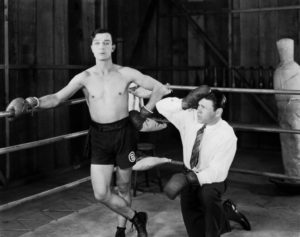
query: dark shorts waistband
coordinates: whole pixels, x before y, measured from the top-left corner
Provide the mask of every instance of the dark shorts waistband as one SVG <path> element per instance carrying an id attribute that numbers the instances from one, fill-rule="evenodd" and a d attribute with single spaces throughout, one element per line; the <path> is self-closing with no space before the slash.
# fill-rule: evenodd
<path id="1" fill-rule="evenodd" d="M 130 121 L 129 118 L 130 117 L 126 117 L 122 119 L 111 123 L 99 123 L 92 121 L 91 122 L 90 126 L 95 129 L 101 132 L 105 132 L 109 131 L 118 130 L 127 126 L 128 122 Z"/>

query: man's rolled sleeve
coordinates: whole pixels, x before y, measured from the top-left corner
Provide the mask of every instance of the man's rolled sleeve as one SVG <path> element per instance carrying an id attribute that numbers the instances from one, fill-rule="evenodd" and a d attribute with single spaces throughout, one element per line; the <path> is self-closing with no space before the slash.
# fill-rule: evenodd
<path id="1" fill-rule="evenodd" d="M 182 99 L 180 99 L 176 97 L 170 97 L 163 99 L 158 102 L 157 101 L 156 107 L 159 112 L 160 113 L 166 117 L 172 114 L 173 113 L 177 112 L 181 110 L 182 110 Z"/>
<path id="2" fill-rule="evenodd" d="M 157 101 L 156 107 L 159 113 L 163 115 L 165 117 L 173 124 L 178 128 L 182 123 L 183 122 L 181 118 L 182 118 L 184 110 L 182 108 L 182 99 L 180 99 L 176 97 L 169 97 L 164 99 L 163 99 L 158 102 Z"/>

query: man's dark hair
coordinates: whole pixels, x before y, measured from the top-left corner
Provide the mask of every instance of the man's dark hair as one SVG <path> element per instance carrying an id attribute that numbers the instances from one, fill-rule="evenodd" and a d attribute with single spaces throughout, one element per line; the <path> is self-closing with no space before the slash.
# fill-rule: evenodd
<path id="1" fill-rule="evenodd" d="M 114 41 L 114 37 L 110 30 L 102 28 L 98 28 L 94 30 L 91 35 L 92 41 L 95 37 L 97 33 L 98 34 L 107 33 L 111 35 L 112 40 L 112 44 L 116 43 Z"/>
<path id="2" fill-rule="evenodd" d="M 218 110 L 216 109 L 220 108 L 224 109 L 227 100 L 225 96 L 221 91 L 214 89 L 215 90 L 211 90 L 211 92 L 204 97 L 205 99 L 210 100 L 213 102 L 213 106 L 214 110 Z"/>

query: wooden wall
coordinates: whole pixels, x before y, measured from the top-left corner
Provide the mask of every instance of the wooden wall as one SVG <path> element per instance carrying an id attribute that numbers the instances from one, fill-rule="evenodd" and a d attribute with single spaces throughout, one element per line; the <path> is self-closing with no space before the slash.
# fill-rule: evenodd
<path id="1" fill-rule="evenodd" d="M 248 68 L 248 70 L 241 70 L 242 74 L 250 86 L 254 88 L 273 88 L 272 81 L 272 73 L 279 62 L 276 46 L 276 41 L 282 38 L 292 38 L 295 42 L 295 59 L 298 63 L 300 59 L 299 46 L 299 10 L 288 10 L 286 11 L 268 11 L 249 13 L 244 13 L 234 14 L 233 27 L 234 40 L 233 45 L 233 65 Z M 270 95 L 259 96 L 265 103 L 269 109 L 273 112 L 274 116 L 268 115 L 254 99 L 253 96 L 241 95 L 235 96 L 236 108 L 231 120 L 247 123 L 253 123 L 271 125 L 276 124 L 277 114 L 274 97 Z M 240 135 L 240 142 L 245 147 L 250 147 L 279 149 L 278 134 L 250 133 L 244 133 Z M 234 9 L 242 9 L 261 8 L 299 5 L 300 1 L 296 0 L 270 0 L 264 1 L 254 0 L 233 0 Z M 263 70 L 262 68 L 266 69 L 271 68 L 271 70 Z M 241 87 L 246 85 L 237 85 Z"/>
<path id="2" fill-rule="evenodd" d="M 34 67 L 41 65 L 66 65 L 70 64 L 81 65 L 90 65 L 94 63 L 90 50 L 90 36 L 93 29 L 102 25 L 100 13 L 101 0 L 78 1 L 60 0 L 9 0 L 9 49 L 10 65 L 30 65 Z M 28 177 L 46 175 L 54 171 L 59 172 L 73 167 L 85 161 L 83 157 L 84 138 L 78 138 L 71 141 L 61 142 L 36 148 L 10 153 L 11 166 L 10 175 L 10 181 L 18 180 Z M 48 110 L 25 116 L 10 123 L 10 145 L 18 144 L 42 139 L 87 129 L 89 117 L 85 103 L 75 106 L 58 108 L 53 110 Z M 40 96 L 56 92 L 68 83 L 71 78 L 80 71 L 75 70 L 30 69 L 10 69 L 9 88 L 10 99 L 17 97 Z M 3 25 L 3 0 L 0 0 L 0 7 L 0 46 L 3 50 L 4 35 Z M 0 73 L 0 88 L 1 96 L 0 100 L 1 110 L 5 110 L 4 91 L 4 82 L 3 69 Z M 1 147 L 5 147 L 5 133 L 4 118 L 0 123 L 1 134 L 0 139 Z M 5 173 L 4 155 L 1 155 L 0 170 Z M 4 63 L 4 51 L 1 50 L 0 59 L 0 64 Z M 83 97 L 80 92 L 73 97 Z"/>
<path id="3" fill-rule="evenodd" d="M 4 85 L 4 70 L 0 70 L 0 108 L 5 108 L 5 103 L 4 98 L 5 94 Z M 0 119 L 0 147 L 4 147 L 5 145 L 5 121 L 4 119 Z M 0 18 L 0 22 L 3 24 L 0 24 L 0 35 L 3 36 L 4 34 L 4 13 L 3 15 L 4 7 L 4 1 L 2 0 L 0 2 L 0 13 L 1 11 Z M 3 64 L 4 62 L 4 37 L 0 37 L 0 52 L 3 52 L 1 53 L 0 54 L 0 64 Z M 5 161 L 3 157 L 4 156 L 0 156 L 0 170 L 4 171 L 5 167 Z"/>
<path id="4" fill-rule="evenodd" d="M 10 0 L 9 3 L 9 55 L 11 65 L 59 65 L 68 63 L 68 52 L 67 48 L 68 40 L 67 24 L 68 24 L 67 6 L 68 1 L 64 0 L 63 1 L 51 0 L 37 1 L 33 0 L 25 1 Z M 65 133 L 69 130 L 68 119 L 68 108 L 59 108 L 61 109 L 44 111 L 33 115 L 27 115 L 10 123 L 10 145 L 43 139 Z M 55 169 L 65 167 L 70 164 L 70 157 L 67 151 L 68 147 L 66 143 L 49 145 L 40 147 L 36 149 L 32 149 L 11 153 L 11 178 L 12 180 L 26 176 L 50 172 Z M 67 71 L 59 71 L 47 70 L 10 70 L 10 98 L 34 96 L 40 96 L 52 93 L 58 90 L 63 85 L 67 83 L 69 79 Z"/>
<path id="5" fill-rule="evenodd" d="M 284 37 L 289 37 L 295 39 L 295 60 L 299 62 L 299 10 L 277 11 L 267 11 L 247 13 L 237 13 L 232 15 L 232 66 L 238 71 L 239 77 L 235 76 L 233 82 L 229 80 L 228 73 L 221 68 L 225 66 L 212 50 L 193 29 L 181 12 L 168 1 L 153 1 L 158 2 L 150 23 L 146 24 L 146 30 L 142 31 L 143 41 L 139 44 L 137 53 L 133 52 L 139 31 L 143 25 L 143 19 L 146 11 L 141 9 L 148 8 L 152 1 L 122 1 L 121 5 L 115 0 L 113 4 L 118 16 L 113 15 L 109 22 L 116 33 L 124 38 L 124 44 L 125 64 L 137 67 L 156 67 L 201 66 L 207 68 L 200 70 L 179 71 L 181 70 L 144 71 L 164 82 L 182 85 L 199 85 L 205 83 L 211 85 L 233 87 L 272 88 L 272 74 L 278 62 L 278 57 L 276 47 L 276 41 Z M 208 1 L 181 1 L 187 10 L 195 13 L 205 9 L 212 12 L 205 14 L 193 14 L 193 18 L 205 32 L 207 36 L 216 46 L 218 51 L 228 60 L 228 14 L 224 11 L 228 6 L 228 1 L 206 0 Z M 226 119 L 232 122 L 268 125 L 277 125 L 277 113 L 273 96 L 267 95 L 250 95 L 228 94 L 230 112 L 226 112 Z M 240 147 L 268 149 L 280 149 L 278 134 L 269 133 L 237 132 L 239 136 Z M 265 1 L 257 0 L 232 0 L 233 10 L 245 9 L 287 6 L 300 4 L 300 0 L 269 0 Z M 271 115 L 262 108 L 261 103 L 271 111 Z"/>

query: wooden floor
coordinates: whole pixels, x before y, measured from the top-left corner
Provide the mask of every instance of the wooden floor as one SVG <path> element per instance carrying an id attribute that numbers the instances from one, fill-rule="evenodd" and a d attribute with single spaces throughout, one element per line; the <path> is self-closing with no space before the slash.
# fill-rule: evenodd
<path id="1" fill-rule="evenodd" d="M 0 237 L 37 237 L 72 237 L 113 237 L 116 226 L 116 217 L 114 213 L 95 201 L 90 181 L 67 190 L 14 207 L 5 211 L 0 212 Z M 233 231 L 222 236 L 227 237 L 300 237 L 300 195 L 293 195 L 285 193 L 270 182 L 268 178 L 234 173 L 229 173 L 229 187 L 224 198 L 230 198 L 238 205 L 238 209 L 246 215 L 251 223 L 252 231 L 244 231 L 237 223 L 231 223 Z M 138 193 L 133 202 L 133 207 L 137 210 L 142 210 L 147 212 L 149 216 L 149 222 L 148 226 L 149 236 L 162 237 L 187 237 L 180 212 L 179 199 L 172 201 L 168 200 L 159 190 L 157 186 L 152 184 L 150 188 Z M 232 167 L 281 173 L 281 161 L 278 156 L 255 151 L 238 153 Z M 75 179 L 81 178 L 89 174 L 89 168 L 80 172 L 65 174 L 50 182 L 46 180 L 10 190 L 0 192 L 0 202 L 3 203 L 20 198 L 24 195 L 28 195 L 32 192 L 38 192 L 49 189 L 64 182 L 68 183 Z M 160 167 L 163 178 L 164 184 L 176 167 L 169 166 Z M 128 223 L 126 237 L 136 236 L 136 231 L 131 231 Z M 173 149 L 166 152 L 169 157 L 176 157 L 179 153 Z"/>
<path id="2" fill-rule="evenodd" d="M 1 237 L 11 237 L 15 236 L 30 237 L 47 237 L 45 236 L 58 237 L 70 236 L 83 237 L 110 237 L 114 235 L 116 224 L 116 216 L 112 212 L 102 205 L 95 202 L 92 191 L 91 184 L 87 182 L 69 190 L 19 206 L 1 213 Z M 300 237 L 300 196 L 282 195 L 280 194 L 274 195 L 276 191 L 273 186 L 264 184 L 261 179 L 255 178 L 249 179 L 252 181 L 245 184 L 245 175 L 242 180 L 239 175 L 231 175 L 230 180 L 230 187 L 227 192 L 225 198 L 229 198 L 235 201 L 238 205 L 238 209 L 246 215 L 250 221 L 252 226 L 252 231 L 244 231 L 237 223 L 232 223 L 233 231 L 222 236 L 232 237 Z M 149 236 L 162 237 L 186 237 L 187 235 L 182 220 L 178 198 L 173 201 L 168 200 L 162 193 L 159 193 L 157 188 L 153 186 L 153 189 L 146 192 L 138 192 L 138 196 L 134 198 L 133 207 L 137 210 L 143 210 L 147 212 L 149 216 L 149 222 L 148 226 Z M 126 236 L 131 237 L 136 235 L 136 231 L 130 231 L 130 226 L 128 223 Z"/>

